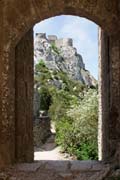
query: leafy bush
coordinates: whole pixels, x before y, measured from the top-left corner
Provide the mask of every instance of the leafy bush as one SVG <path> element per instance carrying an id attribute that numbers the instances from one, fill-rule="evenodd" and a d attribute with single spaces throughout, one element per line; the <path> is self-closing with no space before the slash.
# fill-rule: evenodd
<path id="1" fill-rule="evenodd" d="M 43 86 L 42 86 L 39 91 L 40 95 L 40 110 L 47 110 L 47 112 L 51 103 L 51 96 L 47 87 Z"/>
<path id="2" fill-rule="evenodd" d="M 38 61 L 40 62 L 36 64 L 35 67 L 35 72 L 38 73 L 36 72 L 41 72 L 43 67 L 44 69 L 46 66 L 43 60 L 42 59 Z"/>
<path id="3" fill-rule="evenodd" d="M 42 60 L 35 66 L 35 78 L 36 82 L 40 84 L 40 88 L 39 92 L 40 96 L 40 106 L 41 110 L 48 110 L 51 118 L 56 124 L 56 143 L 62 147 L 63 151 L 65 151 L 72 155 L 74 155 L 80 160 L 97 159 L 97 135 L 98 113 L 98 106 L 97 89 L 93 88 L 89 89 L 84 85 L 77 81 L 70 79 L 67 74 L 61 71 L 50 71 L 46 66 Z M 49 80 L 53 81 L 55 79 L 59 80 L 63 83 L 61 89 L 59 89 L 53 84 L 49 84 Z M 52 49 L 55 49 L 54 45 Z"/>
<path id="4" fill-rule="evenodd" d="M 61 122 L 57 123 L 57 138 L 56 142 L 60 145 L 61 145 L 64 151 L 66 151 L 71 154 L 76 156 L 78 160 L 79 158 L 80 160 L 93 159 L 97 159 L 97 130 L 98 112 L 98 108 L 97 91 L 92 89 L 89 89 L 84 96 L 83 100 L 80 102 L 79 106 L 73 105 L 72 106 L 68 111 L 66 116 L 72 120 L 72 123 L 70 123 L 66 120 L 61 120 Z M 64 132 L 64 136 L 63 134 Z"/>
<path id="5" fill-rule="evenodd" d="M 51 89 L 49 87 L 49 90 L 52 98 L 52 102 L 50 107 L 49 110 L 49 114 L 52 120 L 55 121 L 61 121 L 61 118 L 63 118 L 67 116 L 67 111 L 71 106 L 72 104 L 76 104 L 77 106 L 78 102 L 79 102 L 77 97 L 73 95 L 72 96 L 69 92 L 62 89 L 60 90 L 53 88 L 51 88 Z M 53 90 L 52 91 L 50 90 L 52 89 Z"/>
<path id="6" fill-rule="evenodd" d="M 66 112 L 66 111 L 70 105 L 69 98 L 70 100 L 70 98 L 68 93 L 63 91 L 64 90 L 56 90 L 56 91 L 51 93 L 52 97 L 52 103 L 49 109 L 49 113 L 52 120 L 55 121 L 60 121 L 61 118 L 65 116 Z"/>
<path id="7" fill-rule="evenodd" d="M 48 80 L 52 79 L 51 73 L 47 67 L 46 66 L 43 60 L 41 60 L 38 62 L 39 63 L 35 65 L 35 75 L 34 76 L 35 82 L 37 82 L 42 85 L 45 85 L 48 81 Z"/>
<path id="8" fill-rule="evenodd" d="M 59 49 L 56 47 L 55 43 L 53 43 L 52 42 L 51 47 L 55 53 L 59 55 L 60 53 Z"/>
<path id="9" fill-rule="evenodd" d="M 62 147 L 64 151 L 67 151 L 68 147 L 72 146 L 73 148 L 72 140 L 74 135 L 73 134 L 73 128 L 72 126 L 71 119 L 66 116 L 66 117 L 61 118 L 61 120 L 56 123 L 56 143 Z"/>

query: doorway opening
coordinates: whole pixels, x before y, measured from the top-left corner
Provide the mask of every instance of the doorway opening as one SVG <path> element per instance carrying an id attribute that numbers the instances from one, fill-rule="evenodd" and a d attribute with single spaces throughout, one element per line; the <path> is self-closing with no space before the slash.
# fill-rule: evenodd
<path id="1" fill-rule="evenodd" d="M 93 23 L 83 18 L 72 16 L 60 16 L 43 21 L 34 27 L 34 83 L 34 122 L 33 128 L 35 152 L 34 151 L 35 160 L 67 160 L 71 159 L 86 160 L 94 160 L 98 159 L 98 87 L 98 42 L 97 31 L 98 27 Z"/>

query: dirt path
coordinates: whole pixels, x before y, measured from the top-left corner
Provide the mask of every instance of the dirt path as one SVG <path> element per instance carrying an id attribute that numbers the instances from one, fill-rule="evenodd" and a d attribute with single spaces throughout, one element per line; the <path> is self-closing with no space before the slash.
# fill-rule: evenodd
<path id="1" fill-rule="evenodd" d="M 70 158 L 69 159 L 67 154 L 64 154 L 60 152 L 61 150 L 61 148 L 57 146 L 56 147 L 55 140 L 55 129 L 53 124 L 52 126 L 52 130 L 51 128 L 52 134 L 48 139 L 45 144 L 40 147 L 42 148 L 36 149 L 35 148 L 34 156 L 34 160 L 69 160 Z"/>
<path id="2" fill-rule="evenodd" d="M 61 152 L 60 154 L 60 147 L 57 147 L 54 141 L 55 137 L 54 133 L 52 136 L 51 134 L 51 136 L 41 148 L 37 149 L 36 150 L 34 154 L 34 159 L 37 160 L 65 160 L 65 159 L 67 160 Z"/>

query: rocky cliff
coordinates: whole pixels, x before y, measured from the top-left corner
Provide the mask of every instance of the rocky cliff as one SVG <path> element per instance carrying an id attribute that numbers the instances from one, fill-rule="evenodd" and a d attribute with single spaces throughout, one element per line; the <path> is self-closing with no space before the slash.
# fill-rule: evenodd
<path id="1" fill-rule="evenodd" d="M 51 35 L 47 37 L 45 33 L 38 33 L 37 35 L 36 33 L 34 44 L 34 56 L 35 62 L 36 64 L 39 60 L 43 60 L 48 69 L 52 70 L 61 71 L 62 71 L 68 74 L 70 78 L 74 79 L 72 80 L 77 80 L 88 86 L 95 86 L 97 82 L 96 81 L 94 77 L 90 74 L 90 72 L 85 69 L 85 65 L 84 63 L 81 55 L 77 53 L 77 49 L 73 47 L 73 40 L 69 38 L 58 39 L 57 36 Z"/>

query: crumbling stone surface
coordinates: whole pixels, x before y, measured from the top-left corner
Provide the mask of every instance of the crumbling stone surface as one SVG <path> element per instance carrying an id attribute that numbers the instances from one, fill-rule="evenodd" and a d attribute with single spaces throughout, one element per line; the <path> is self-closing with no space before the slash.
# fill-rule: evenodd
<path id="1" fill-rule="evenodd" d="M 53 43 L 53 41 L 56 48 L 56 52 L 54 49 L 52 44 L 51 43 L 51 39 L 50 41 L 48 36 L 48 39 L 45 33 L 37 33 L 34 39 L 34 57 L 35 63 L 37 63 L 42 59 L 46 66 L 50 71 L 62 71 L 67 74 L 70 79 L 76 80 L 88 86 L 88 87 L 95 86 L 97 85 L 97 81 L 95 79 L 88 70 L 86 70 L 84 62 L 84 58 L 79 54 L 73 44 L 73 39 L 71 38 L 60 38 L 60 39 L 56 37 L 58 39 L 54 40 L 54 36 L 52 36 L 52 43 Z M 57 88 L 61 88 L 62 85 L 63 87 L 63 83 L 61 80 L 53 78 L 55 79 L 52 81 L 50 81 L 50 84 L 54 84 Z M 40 86 L 41 85 L 38 85 L 38 89 Z"/>
<path id="2" fill-rule="evenodd" d="M 15 158 L 17 162 L 32 162 L 33 160 L 33 110 L 33 53 L 32 48 L 33 50 L 33 44 L 30 42 L 33 42 L 33 30 L 29 30 L 27 34 L 22 38 L 18 44 L 15 49 L 15 55 L 16 59 L 15 64 L 15 114 L 15 142 Z"/>
<path id="3" fill-rule="evenodd" d="M 28 162 L 33 159 L 32 136 L 32 130 L 30 114 L 29 113 L 32 106 L 31 100 L 33 95 L 31 93 L 30 88 L 32 83 L 31 76 L 33 72 L 32 67 L 33 64 L 29 55 L 23 61 L 23 58 L 18 68 L 23 67 L 29 74 L 26 78 L 22 70 L 20 74 L 16 71 L 16 60 L 21 58 L 21 53 L 18 58 L 15 52 L 15 48 L 18 44 L 23 36 L 38 22 L 47 18 L 63 14 L 67 14 L 81 16 L 85 17 L 95 22 L 102 27 L 108 38 L 103 37 L 102 43 L 102 47 L 106 44 L 105 52 L 103 52 L 103 47 L 100 55 L 103 53 L 104 61 L 102 61 L 102 67 L 101 65 L 102 74 L 100 74 L 101 80 L 100 79 L 102 93 L 100 97 L 101 101 L 100 106 L 100 113 L 102 122 L 100 127 L 101 137 L 100 141 L 102 146 L 101 150 L 102 154 L 101 157 L 109 161 L 119 167 L 120 165 L 120 153 L 119 149 L 120 139 L 120 109 L 119 105 L 120 99 L 120 30 L 120 4 L 118 0 L 45 0 L 19 0 L 1 0 L 0 3 L 0 167 L 6 166 L 22 160 Z M 63 178 L 65 174 L 56 178 L 57 175 L 53 175 L 51 170 L 48 174 L 40 170 L 40 175 L 37 170 L 35 174 L 22 171 L 22 173 L 15 168 L 8 171 L 8 173 L 2 174 L 1 179 L 25 179 L 23 178 L 30 179 L 30 175 L 40 179 L 40 178 L 45 179 L 45 175 L 49 180 L 52 176 L 57 179 Z M 15 82 L 22 76 L 23 80 L 18 89 L 20 93 L 19 97 L 26 97 L 24 102 L 22 98 L 18 102 L 16 83 Z M 17 108 L 21 103 L 20 114 L 18 114 Z M 30 58 L 29 68 L 26 68 L 28 60 Z M 83 174 L 77 177 L 85 179 Z M 71 176 L 68 172 L 66 179 Z M 26 107 L 30 101 L 30 108 Z M 23 47 L 18 48 L 21 52 Z M 32 47 L 29 43 L 33 44 L 30 40 L 28 44 Z M 28 97 L 24 94 L 28 92 Z M 27 77 L 27 83 L 24 82 Z M 9 178 L 5 177 L 8 175 Z M 77 178 L 75 175 L 74 179 Z M 28 90 L 24 91 L 28 88 Z"/>
<path id="4" fill-rule="evenodd" d="M 110 172 L 108 176 L 108 177 L 105 178 L 105 180 L 119 180 L 120 178 L 120 169 L 116 169 L 116 170 Z"/>
<path id="5" fill-rule="evenodd" d="M 13 167 L 5 169 L 3 172 L 0 172 L 0 179 L 3 180 L 34 180 L 44 180 L 42 179 L 49 180 L 101 180 L 106 177 L 107 174 L 109 173 L 110 169 L 109 165 L 104 165 L 106 164 L 96 162 L 88 161 L 84 162 L 76 161 L 41 161 L 39 162 L 38 162 L 30 164 L 20 164 L 16 165 Z M 74 166 L 74 169 L 71 167 Z M 99 167 L 100 168 L 95 168 L 95 167 Z M 85 164 L 84 165 L 84 166 L 81 165 Z M 79 170 L 78 168 L 79 166 Z M 86 168 L 87 166 L 87 170 Z"/>
<path id="6" fill-rule="evenodd" d="M 39 148 L 46 140 L 51 134 L 51 127 L 50 118 L 47 116 L 42 116 L 34 120 L 33 124 L 33 128 L 34 142 L 34 147 L 35 147 Z"/>

